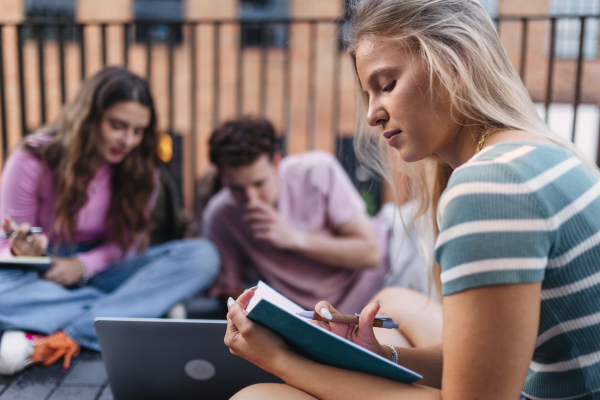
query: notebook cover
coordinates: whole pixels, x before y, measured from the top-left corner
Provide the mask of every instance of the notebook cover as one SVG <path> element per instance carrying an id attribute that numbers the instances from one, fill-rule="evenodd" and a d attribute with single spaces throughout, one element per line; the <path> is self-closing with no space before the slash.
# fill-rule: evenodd
<path id="1" fill-rule="evenodd" d="M 411 383 L 420 380 L 422 376 L 408 369 L 394 363 L 349 341 L 319 327 L 310 321 L 282 309 L 265 299 L 261 299 L 246 316 L 252 320 L 268 327 L 282 336 L 290 346 L 300 354 L 309 359 L 327 365 L 372 374 L 405 383 Z"/>

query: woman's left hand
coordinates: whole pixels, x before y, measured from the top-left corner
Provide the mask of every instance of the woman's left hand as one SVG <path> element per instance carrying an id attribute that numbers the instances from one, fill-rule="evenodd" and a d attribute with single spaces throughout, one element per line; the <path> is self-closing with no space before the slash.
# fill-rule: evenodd
<path id="1" fill-rule="evenodd" d="M 238 297 L 237 301 L 230 307 L 227 316 L 228 324 L 224 342 L 230 348 L 230 352 L 235 355 L 248 360 L 262 369 L 275 374 L 281 356 L 294 352 L 284 341 L 279 335 L 267 328 L 259 324 L 255 323 L 246 317 L 248 311 L 245 310 L 247 306 L 254 294 L 254 290 L 248 290 Z"/>
<path id="2" fill-rule="evenodd" d="M 83 276 L 83 268 L 79 260 L 75 258 L 69 258 L 53 257 L 52 262 L 52 266 L 43 276 L 43 277 L 60 285 L 66 287 L 71 286 L 78 282 Z"/>

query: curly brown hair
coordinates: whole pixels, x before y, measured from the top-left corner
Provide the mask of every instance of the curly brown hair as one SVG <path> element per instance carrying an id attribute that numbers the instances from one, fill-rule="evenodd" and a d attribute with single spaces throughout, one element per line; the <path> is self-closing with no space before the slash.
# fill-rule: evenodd
<path id="1" fill-rule="evenodd" d="M 209 153 L 211 162 L 220 169 L 225 166 L 234 167 L 245 166 L 251 164 L 258 159 L 261 155 L 266 154 L 272 161 L 277 148 L 277 140 L 273 126 L 267 119 L 260 117 L 244 117 L 239 119 L 226 122 L 222 125 L 214 130 L 209 141 Z"/>
<path id="2" fill-rule="evenodd" d="M 125 68 L 119 67 L 107 67 L 85 80 L 75 99 L 64 107 L 55 123 L 43 127 L 37 132 L 51 137 L 50 141 L 41 143 L 35 140 L 25 140 L 23 147 L 43 162 L 51 171 L 58 189 L 58 197 L 54 207 L 55 222 L 52 234 L 59 240 L 73 244 L 76 236 L 76 215 L 88 200 L 87 188 L 96 171 L 97 146 L 100 139 L 100 123 L 105 111 L 117 103 L 125 101 L 135 101 L 147 107 L 151 113 L 151 120 L 143 135 L 141 143 L 120 162 L 115 167 L 112 179 L 112 197 L 106 224 L 110 237 L 114 239 L 124 251 L 135 242 L 136 233 L 149 230 L 149 221 L 145 215 L 154 187 L 154 172 L 160 164 L 158 153 L 158 134 L 156 128 L 156 113 L 147 82 Z"/>

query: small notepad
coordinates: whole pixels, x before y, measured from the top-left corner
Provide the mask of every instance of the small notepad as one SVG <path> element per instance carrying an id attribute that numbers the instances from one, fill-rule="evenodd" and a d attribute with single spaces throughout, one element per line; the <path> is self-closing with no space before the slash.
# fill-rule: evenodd
<path id="1" fill-rule="evenodd" d="M 47 256 L 16 256 L 12 257 L 6 257 L 0 258 L 0 268 L 14 268 L 31 269 L 43 272 L 47 271 L 51 266 L 52 262 L 52 258 Z"/>

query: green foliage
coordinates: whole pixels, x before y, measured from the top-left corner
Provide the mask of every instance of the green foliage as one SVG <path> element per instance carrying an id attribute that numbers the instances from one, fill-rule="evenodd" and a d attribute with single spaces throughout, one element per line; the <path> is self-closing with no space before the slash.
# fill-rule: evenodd
<path id="1" fill-rule="evenodd" d="M 367 207 L 367 212 L 370 216 L 374 216 L 378 211 L 379 209 L 379 205 L 373 193 L 371 193 L 367 191 L 361 191 L 361 196 Z"/>

